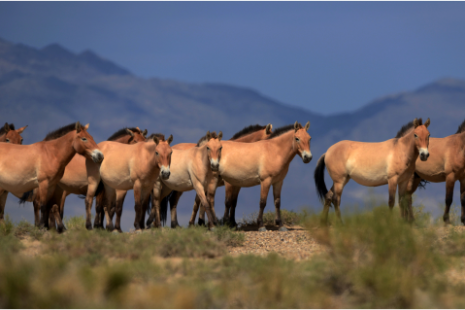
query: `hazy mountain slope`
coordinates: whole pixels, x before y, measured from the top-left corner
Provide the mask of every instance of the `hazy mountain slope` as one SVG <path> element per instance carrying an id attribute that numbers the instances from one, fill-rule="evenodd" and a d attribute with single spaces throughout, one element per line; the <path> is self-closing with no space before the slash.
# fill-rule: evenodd
<path id="1" fill-rule="evenodd" d="M 431 118 L 431 136 L 440 137 L 455 133 L 457 127 L 465 118 L 465 80 L 443 79 L 416 90 L 380 98 L 353 112 L 324 116 L 299 108 L 283 104 L 266 97 L 253 90 L 221 84 L 189 84 L 171 80 L 138 78 L 125 69 L 89 51 L 75 54 L 56 44 L 49 45 L 41 50 L 0 40 L 0 102 L 2 121 L 14 122 L 18 126 L 30 125 L 24 133 L 25 143 L 32 143 L 42 139 L 48 131 L 77 120 L 91 124 L 90 131 L 97 141 L 104 140 L 119 128 L 127 126 L 139 126 L 153 132 L 160 132 L 174 135 L 174 143 L 196 141 L 208 130 L 222 130 L 227 138 L 247 125 L 272 123 L 275 128 L 292 123 L 297 120 L 303 123 L 311 120 L 312 150 L 315 159 L 308 165 L 304 165 L 299 157 L 292 164 L 283 189 L 283 208 L 294 208 L 308 204 L 318 205 L 313 184 L 313 169 L 318 158 L 331 145 L 340 140 L 381 141 L 394 137 L 402 125 L 416 117 Z M 239 215 L 258 210 L 259 188 L 245 189 L 241 192 Z M 349 185 L 343 197 L 345 202 L 360 198 L 366 193 L 365 189 L 356 185 Z M 183 217 L 190 212 L 191 200 L 183 198 L 179 209 Z M 443 186 L 433 187 L 426 194 L 442 200 Z M 217 200 L 218 215 L 223 213 L 223 190 L 219 190 Z M 82 214 L 82 201 L 71 201 L 69 205 L 79 205 L 78 209 L 67 209 L 76 214 Z M 9 211 L 27 212 L 16 208 L 16 200 L 9 199 Z M 125 217 L 127 228 L 132 226 L 132 214 Z M 133 210 L 129 202 L 124 211 Z M 274 210 L 271 198 L 267 205 Z M 383 194 L 388 189 L 380 189 Z"/>

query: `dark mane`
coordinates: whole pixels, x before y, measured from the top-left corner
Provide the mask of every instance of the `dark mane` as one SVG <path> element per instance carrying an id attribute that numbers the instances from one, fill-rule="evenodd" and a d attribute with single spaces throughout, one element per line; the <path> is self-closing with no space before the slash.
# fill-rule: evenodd
<path id="1" fill-rule="evenodd" d="M 199 140 L 196 146 L 197 147 L 201 146 L 202 143 L 207 141 L 207 139 L 206 135 L 199 139 Z M 210 133 L 211 137 L 212 138 L 217 139 L 218 137 L 218 136 L 215 131 L 214 131 Z"/>
<path id="2" fill-rule="evenodd" d="M 406 135 L 406 133 L 410 131 L 414 126 L 413 121 L 412 121 L 402 126 L 402 127 L 398 132 L 395 138 L 400 138 Z M 419 125 L 423 125 L 422 120 L 420 117 L 418 120 L 419 121 Z"/>
<path id="3" fill-rule="evenodd" d="M 137 128 L 131 127 L 132 128 L 126 127 L 117 131 L 106 140 L 108 141 L 112 141 L 116 140 L 121 137 L 129 135 L 126 130 L 127 129 L 128 129 L 134 132 L 140 132 Z"/>
<path id="4" fill-rule="evenodd" d="M 154 135 L 155 136 L 161 141 L 165 141 L 165 137 L 164 134 L 158 133 L 153 133 L 146 139 L 149 140 L 153 139 Z"/>
<path id="5" fill-rule="evenodd" d="M 291 130 L 294 130 L 294 124 L 290 124 L 292 125 L 287 125 L 276 129 L 268 138 L 269 139 L 271 139 L 279 136 Z"/>
<path id="6" fill-rule="evenodd" d="M 464 132 L 465 132 L 465 119 L 459 127 L 458 126 L 458 131 L 455 133 L 458 134 Z"/>
<path id="7" fill-rule="evenodd" d="M 6 134 L 6 131 L 3 125 L 0 130 L 0 135 L 2 135 Z M 13 123 L 9 124 L 10 131 L 11 130 L 15 130 L 15 127 Z"/>
<path id="8" fill-rule="evenodd" d="M 266 128 L 266 126 L 262 126 L 262 125 L 257 124 L 255 125 L 251 125 L 242 129 L 242 130 L 236 133 L 230 140 L 235 140 L 241 137 L 257 131 L 262 130 Z"/>
<path id="9" fill-rule="evenodd" d="M 43 141 L 48 141 L 53 140 L 59 138 L 76 129 L 76 122 L 69 124 L 47 134 Z"/>

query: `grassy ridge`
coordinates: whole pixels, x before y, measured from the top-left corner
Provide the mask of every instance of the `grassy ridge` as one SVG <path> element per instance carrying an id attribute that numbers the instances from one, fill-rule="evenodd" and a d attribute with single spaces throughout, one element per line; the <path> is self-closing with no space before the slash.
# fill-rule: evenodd
<path id="1" fill-rule="evenodd" d="M 227 255 L 227 246 L 240 246 L 244 240 L 244 234 L 223 228 L 211 233 L 202 228 L 153 230 L 139 234 L 114 234 L 96 231 L 86 232 L 82 219 L 74 218 L 67 222 L 68 231 L 64 234 L 44 233 L 24 222 L 15 226 L 8 222 L 0 228 L 0 307 L 61 307 L 98 308 L 103 307 L 130 308 L 187 308 L 191 307 L 238 308 L 286 308 L 343 307 L 368 308 L 453 307 L 462 308 L 465 304 L 463 292 L 465 288 L 465 234 L 461 227 L 444 227 L 418 208 L 414 225 L 406 224 L 398 217 L 398 209 L 391 213 L 387 206 L 381 205 L 371 210 L 344 216 L 344 226 L 332 218 L 333 224 L 330 228 L 320 226 L 319 216 L 306 213 L 291 214 L 295 221 L 304 224 L 311 237 L 327 247 L 327 251 L 309 260 L 296 262 L 273 254 L 264 257 L 249 255 L 233 257 Z M 30 255 L 35 245 L 40 255 Z"/>

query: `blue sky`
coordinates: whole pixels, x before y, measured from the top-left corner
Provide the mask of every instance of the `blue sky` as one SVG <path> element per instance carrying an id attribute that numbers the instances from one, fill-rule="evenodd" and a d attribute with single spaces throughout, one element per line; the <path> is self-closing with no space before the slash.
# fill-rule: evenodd
<path id="1" fill-rule="evenodd" d="M 0 38 L 40 48 L 52 43 L 58 43 L 75 52 L 90 49 L 128 69 L 138 76 L 165 78 L 197 83 L 217 82 L 253 88 L 265 95 L 285 103 L 304 107 L 313 111 L 325 114 L 357 109 L 375 98 L 397 92 L 411 90 L 443 77 L 465 78 L 465 2 L 206 2 L 0 2 Z"/>

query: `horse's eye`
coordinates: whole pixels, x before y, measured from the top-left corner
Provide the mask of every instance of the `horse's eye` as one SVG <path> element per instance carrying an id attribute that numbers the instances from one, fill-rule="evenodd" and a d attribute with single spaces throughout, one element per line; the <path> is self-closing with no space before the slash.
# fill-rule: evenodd
<path id="1" fill-rule="evenodd" d="M 295 140 L 297 142 L 299 142 L 299 138 L 296 137 Z"/>
<path id="2" fill-rule="evenodd" d="M 210 149 L 208 146 L 207 148 L 208 152 Z"/>
<path id="3" fill-rule="evenodd" d="M 417 134 L 414 134 L 414 137 L 417 138 L 418 138 Z"/>
<path id="4" fill-rule="evenodd" d="M 87 142 L 87 138 L 83 137 L 85 138 L 81 138 L 81 139 L 83 142 Z"/>
<path id="5" fill-rule="evenodd" d="M 159 154 L 157 151 L 156 153 L 157 157 Z"/>
<path id="6" fill-rule="evenodd" d="M 10 139 L 7 138 L 6 141 L 8 144 L 10 141 Z"/>

